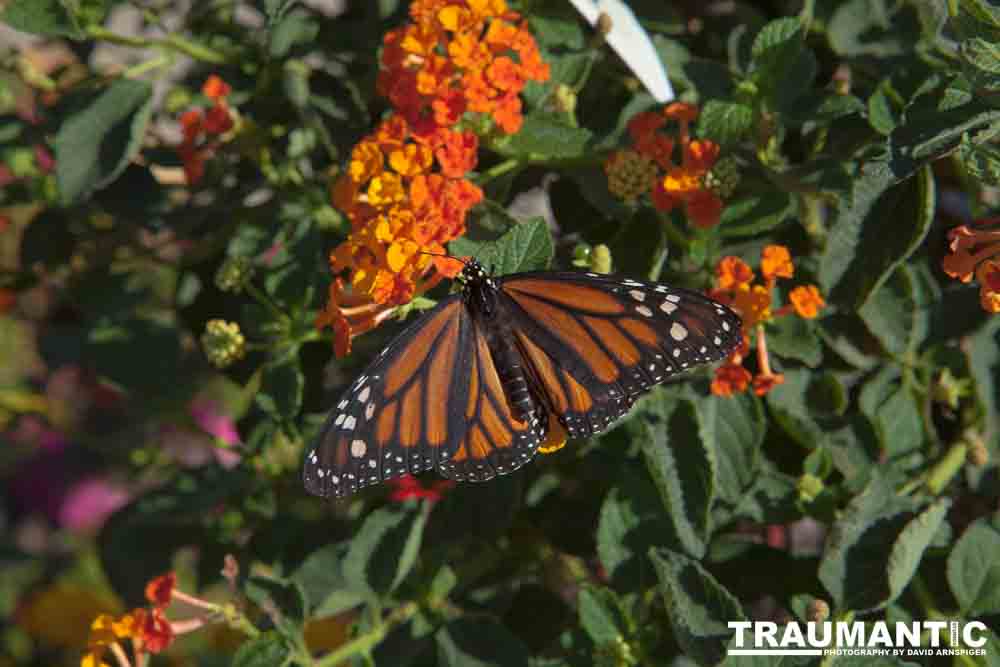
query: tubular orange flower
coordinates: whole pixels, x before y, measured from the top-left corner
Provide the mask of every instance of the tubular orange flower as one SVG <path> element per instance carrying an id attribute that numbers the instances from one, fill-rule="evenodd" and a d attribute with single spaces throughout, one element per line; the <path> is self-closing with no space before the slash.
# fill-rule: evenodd
<path id="1" fill-rule="evenodd" d="M 979 265 L 976 272 L 976 277 L 981 286 L 980 291 L 981 306 L 986 311 L 993 314 L 1000 312 L 1000 262 L 993 260 L 986 260 Z"/>
<path id="2" fill-rule="evenodd" d="M 778 245 L 769 245 L 764 248 L 762 252 L 760 268 L 763 276 L 767 281 L 772 282 L 777 278 L 791 278 L 794 273 L 794 266 L 792 262 L 790 253 L 786 247 Z"/>
<path id="3" fill-rule="evenodd" d="M 217 75 L 211 75 L 202 86 L 202 93 L 213 101 L 213 106 L 206 110 L 192 109 L 185 111 L 179 118 L 183 137 L 183 141 L 177 150 L 183 166 L 187 182 L 192 185 L 200 181 L 204 174 L 204 165 L 207 159 L 213 155 L 217 147 L 217 142 L 213 139 L 230 131 L 234 126 L 234 111 L 228 107 L 227 98 L 231 91 L 230 86 Z"/>
<path id="4" fill-rule="evenodd" d="M 176 573 L 170 572 L 166 574 L 159 576 L 148 582 L 145 588 L 145 595 L 148 601 L 153 604 L 159 606 L 166 606 L 170 604 L 173 591 L 176 586 L 177 578 Z"/>
<path id="5" fill-rule="evenodd" d="M 801 317 L 807 319 L 813 319 L 817 317 L 820 311 L 826 304 L 817 287 L 813 285 L 806 285 L 794 288 L 789 294 L 789 300 L 794 308 L 795 312 Z"/>
<path id="6" fill-rule="evenodd" d="M 948 234 L 950 253 L 942 259 L 942 268 L 946 274 L 965 283 L 970 282 L 974 275 L 980 284 L 980 299 L 982 308 L 989 313 L 1000 313 L 1000 296 L 998 296 L 997 262 L 991 258 L 1000 256 L 1000 229 L 995 229 L 1000 223 L 1000 217 L 975 221 L 972 226 L 962 225 L 951 229 Z"/>
<path id="7" fill-rule="evenodd" d="M 733 256 L 726 256 L 721 259 L 718 264 L 716 269 L 718 289 L 729 290 L 740 284 L 747 284 L 753 281 L 754 277 L 753 271 L 749 265 L 740 258 Z"/>
<path id="8" fill-rule="evenodd" d="M 716 369 L 714 377 L 711 384 L 711 393 L 715 395 L 726 397 L 732 396 L 733 394 L 745 392 L 749 386 L 751 381 L 751 374 L 740 363 L 728 362 Z"/>

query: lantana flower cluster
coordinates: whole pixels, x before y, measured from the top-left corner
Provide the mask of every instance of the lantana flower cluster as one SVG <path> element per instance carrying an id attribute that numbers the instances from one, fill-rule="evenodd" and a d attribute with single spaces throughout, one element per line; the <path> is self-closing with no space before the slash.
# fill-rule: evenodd
<path id="1" fill-rule="evenodd" d="M 333 204 L 351 220 L 351 235 L 331 253 L 330 262 L 334 275 L 349 274 L 332 282 L 326 307 L 317 315 L 316 327 L 333 327 L 335 352 L 339 357 L 349 353 L 352 338 L 380 324 L 396 308 L 433 287 L 443 278 L 456 276 L 462 264 L 443 256 L 447 243 L 465 233 L 466 213 L 484 198 L 480 188 L 464 177 L 477 166 L 479 137 L 462 125 L 467 113 L 486 114 L 502 133 L 515 133 L 522 124 L 520 93 L 528 80 L 546 81 L 550 68 L 542 62 L 536 43 L 518 14 L 509 11 L 504 0 L 419 0 L 410 4 L 411 23 L 385 35 L 378 86 L 395 109 L 376 130 L 355 146 L 347 169 L 333 185 Z"/>
<path id="2" fill-rule="evenodd" d="M 690 124 L 698 118 L 699 110 L 695 105 L 680 102 L 670 104 L 661 112 L 642 112 L 631 118 L 627 129 L 633 147 L 612 153 L 605 164 L 609 191 L 627 201 L 632 201 L 645 194 L 649 195 L 654 206 L 665 213 L 682 206 L 687 217 L 698 228 L 709 228 L 719 223 L 724 204 L 723 199 L 731 195 L 739 181 L 735 162 L 727 158 L 720 159 L 720 146 L 711 140 L 690 138 Z M 669 135 L 661 131 L 672 120 L 677 126 L 677 135 Z M 680 163 L 675 163 L 675 154 L 680 151 Z"/>
<path id="3" fill-rule="evenodd" d="M 177 150 L 181 158 L 188 185 L 195 185 L 204 175 L 204 164 L 214 154 L 218 144 L 217 139 L 234 128 L 234 112 L 229 106 L 227 100 L 232 88 L 217 75 L 211 75 L 202 86 L 202 94 L 213 102 L 212 106 L 206 109 L 196 108 L 185 111 L 179 119 L 184 139 Z"/>
<path id="4" fill-rule="evenodd" d="M 420 135 L 432 134 L 437 127 L 449 127 L 458 123 L 466 111 L 487 114 L 505 134 L 517 133 L 523 122 L 520 94 L 528 80 L 546 81 L 550 74 L 549 66 L 542 60 L 536 43 L 519 14 L 509 10 L 504 0 L 416 0 L 410 4 L 411 23 L 385 34 L 378 90 Z"/>
<path id="5" fill-rule="evenodd" d="M 961 225 L 950 230 L 948 235 L 950 253 L 943 258 L 942 267 L 946 274 L 965 283 L 970 283 L 974 275 L 980 287 L 980 302 L 983 309 L 990 313 L 1000 313 L 1000 251 L 1000 216 L 974 222 L 970 225 Z"/>
<path id="6" fill-rule="evenodd" d="M 792 279 L 795 268 L 787 247 L 769 244 L 762 251 L 759 269 L 763 280 L 758 283 L 752 268 L 740 258 L 728 255 L 719 261 L 716 268 L 716 286 L 711 292 L 712 297 L 736 310 L 742 318 L 743 342 L 717 370 L 711 385 L 712 394 L 728 396 L 746 391 L 751 385 L 755 394 L 764 395 L 774 387 L 784 382 L 784 376 L 772 370 L 766 341 L 765 324 L 778 317 L 794 314 L 805 319 L 815 319 L 826 304 L 816 285 L 799 285 L 788 293 L 788 303 L 772 310 L 777 279 Z M 749 356 L 752 342 L 756 348 L 757 374 L 753 376 L 743 365 Z"/>
<path id="7" fill-rule="evenodd" d="M 105 659 L 110 652 L 119 667 L 145 664 L 148 655 L 162 652 L 172 643 L 177 635 L 186 633 L 202 627 L 205 621 L 199 617 L 182 621 L 169 621 L 164 612 L 174 599 L 198 607 L 215 609 L 214 605 L 176 590 L 176 574 L 171 572 L 151 580 L 146 586 L 145 594 L 152 607 L 135 609 L 118 618 L 102 613 L 91 624 L 87 650 L 81 660 L 81 667 L 110 667 Z M 124 639 L 132 643 L 134 662 L 130 660 L 124 646 Z"/>

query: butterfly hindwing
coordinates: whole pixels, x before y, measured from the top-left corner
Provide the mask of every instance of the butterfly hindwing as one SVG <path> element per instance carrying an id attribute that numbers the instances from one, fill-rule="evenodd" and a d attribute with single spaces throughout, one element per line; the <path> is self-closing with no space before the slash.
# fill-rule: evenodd
<path id="1" fill-rule="evenodd" d="M 535 415 L 522 421 L 513 415 L 502 385 L 496 364 L 490 352 L 485 334 L 476 327 L 473 333 L 472 354 L 469 375 L 455 378 L 455 382 L 468 384 L 468 396 L 462 417 L 467 422 L 464 436 L 450 460 L 438 465 L 438 471 L 444 476 L 458 480 L 483 481 L 516 470 L 532 459 L 545 435 L 545 421 Z"/>
<path id="2" fill-rule="evenodd" d="M 452 457 L 465 437 L 465 417 L 463 413 L 469 394 L 469 383 L 454 379 L 468 377 L 474 351 L 473 324 L 459 294 L 445 299 L 427 315 L 411 325 L 373 361 L 343 395 L 328 419 L 306 458 L 303 477 L 307 490 L 317 495 L 340 497 L 388 479 L 437 467 Z"/>
<path id="3" fill-rule="evenodd" d="M 571 437 L 585 437 L 604 430 L 609 424 L 629 410 L 636 398 L 670 376 L 698 364 L 721 360 L 735 348 L 741 340 L 740 319 L 733 311 L 694 291 L 615 276 L 567 272 L 536 272 L 503 277 L 499 283 L 518 343 L 545 394 L 546 406 L 560 418 Z"/>

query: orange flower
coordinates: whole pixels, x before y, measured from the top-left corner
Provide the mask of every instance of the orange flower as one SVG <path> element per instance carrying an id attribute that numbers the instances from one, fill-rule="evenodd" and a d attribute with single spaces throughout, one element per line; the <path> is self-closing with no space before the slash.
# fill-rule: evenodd
<path id="1" fill-rule="evenodd" d="M 719 223 L 723 206 L 722 200 L 710 191 L 700 191 L 695 193 L 687 200 L 686 213 L 696 227 L 703 228 L 711 228 Z"/>
<path id="2" fill-rule="evenodd" d="M 766 375 L 760 374 L 753 378 L 753 387 L 754 393 L 758 396 L 763 396 L 775 387 L 784 383 L 784 374 L 770 374 Z"/>
<path id="3" fill-rule="evenodd" d="M 794 272 L 794 268 L 789 251 L 786 247 L 778 245 L 769 245 L 764 248 L 762 252 L 760 268 L 763 276 L 767 281 L 772 282 L 777 278 L 791 278 Z"/>
<path id="4" fill-rule="evenodd" d="M 163 651 L 174 641 L 175 633 L 170 623 L 165 617 L 161 608 L 155 607 L 149 611 L 138 609 L 132 613 L 137 615 L 138 625 L 137 635 L 141 638 L 143 647 L 151 653 L 155 654 Z"/>
<path id="5" fill-rule="evenodd" d="M 176 586 L 177 578 L 176 573 L 170 572 L 148 582 L 145 589 L 145 595 L 147 599 L 151 603 L 158 606 L 166 606 L 170 604 L 173 591 Z"/>
<path id="6" fill-rule="evenodd" d="M 976 277 L 981 286 L 980 291 L 981 306 L 986 311 L 993 314 L 1000 312 L 1000 262 L 993 260 L 986 260 L 980 264 L 976 271 Z"/>
<path id="7" fill-rule="evenodd" d="M 795 312 L 801 317 L 807 319 L 813 319 L 817 317 L 819 312 L 826 304 L 817 287 L 813 285 L 805 285 L 794 288 L 789 295 L 789 300 L 794 308 Z"/>
<path id="8" fill-rule="evenodd" d="M 218 144 L 211 139 L 229 132 L 234 126 L 234 113 L 228 106 L 226 98 L 231 91 L 230 86 L 215 74 L 207 79 L 202 88 L 203 95 L 213 100 L 213 106 L 207 110 L 191 109 L 184 112 L 179 119 L 184 140 L 177 149 L 182 162 L 187 182 L 192 185 L 200 181 L 204 174 L 204 165 L 207 159 L 214 154 Z"/>
<path id="9" fill-rule="evenodd" d="M 745 330 L 749 330 L 759 323 L 771 319 L 771 304 L 772 300 L 770 290 L 761 285 L 752 285 L 744 283 L 736 286 L 733 292 L 731 306 L 741 314 Z"/>
<path id="10" fill-rule="evenodd" d="M 653 134 L 659 129 L 666 124 L 667 121 L 663 114 L 652 112 L 640 112 L 631 118 L 627 124 L 627 130 L 633 142 L 639 144 L 644 138 Z"/>
<path id="11" fill-rule="evenodd" d="M 447 131 L 443 140 L 434 153 L 443 175 L 450 178 L 460 178 L 476 168 L 478 148 L 478 137 L 470 132 L 459 132 Z"/>
<path id="12" fill-rule="evenodd" d="M 723 290 L 731 289 L 738 285 L 751 283 L 755 275 L 750 266 L 740 258 L 733 256 L 726 256 L 719 261 L 716 270 L 718 287 Z"/>
<path id="13" fill-rule="evenodd" d="M 204 83 L 202 89 L 203 94 L 214 101 L 220 101 L 225 102 L 225 98 L 231 93 L 231 87 L 222 79 L 218 76 L 213 74 Z"/>
<path id="14" fill-rule="evenodd" d="M 734 394 L 746 391 L 750 384 L 751 380 L 751 374 L 739 363 L 728 362 L 716 369 L 714 377 L 711 384 L 711 393 L 719 396 L 728 397 Z"/>

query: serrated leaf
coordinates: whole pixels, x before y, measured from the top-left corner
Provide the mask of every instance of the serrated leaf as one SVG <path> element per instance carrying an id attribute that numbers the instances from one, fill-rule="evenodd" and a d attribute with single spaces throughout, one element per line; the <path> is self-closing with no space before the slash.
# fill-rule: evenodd
<path id="1" fill-rule="evenodd" d="M 88 105 L 67 119 L 62 125 L 55 139 L 56 176 L 62 204 L 67 205 L 75 203 L 91 192 L 108 184 L 122 172 L 141 147 L 152 109 L 152 86 L 146 81 L 120 78 L 116 80 Z"/>
<path id="2" fill-rule="evenodd" d="M 697 562 L 681 554 L 666 550 L 651 550 L 650 555 L 653 562 L 675 638 L 685 653 L 701 665 L 716 665 L 726 657 L 726 646 L 733 634 L 726 623 L 745 620 L 741 603 Z"/>
<path id="3" fill-rule="evenodd" d="M 963 165 L 970 176 L 985 184 L 1000 182 L 1000 150 L 988 144 L 972 142 L 967 134 L 962 136 L 962 141 L 959 147 L 958 155 Z"/>
<path id="4" fill-rule="evenodd" d="M 985 26 L 993 29 L 1000 30 L 1000 8 L 990 3 L 989 0 L 961 0 L 961 9 L 966 13 Z"/>
<path id="5" fill-rule="evenodd" d="M 607 495 L 601 507 L 596 534 L 598 556 L 609 578 L 616 586 L 633 587 L 641 581 L 643 570 L 648 567 L 644 559 L 650 547 L 675 543 L 674 530 L 659 508 L 660 504 L 656 489 L 646 475 L 634 474 L 626 467 L 623 478 Z"/>
<path id="6" fill-rule="evenodd" d="M 618 637 L 627 635 L 626 625 L 614 592 L 608 589 L 591 586 L 583 586 L 578 596 L 578 612 L 580 625 L 596 645 L 614 642 Z"/>
<path id="7" fill-rule="evenodd" d="M 918 304 L 916 279 L 912 271 L 905 265 L 901 265 L 871 296 L 865 305 L 858 312 L 868 329 L 886 351 L 897 358 L 902 359 L 906 354 L 915 350 L 917 345 L 922 342 L 922 334 L 926 333 L 928 314 L 925 308 Z"/>
<path id="8" fill-rule="evenodd" d="M 940 498 L 908 523 L 893 545 L 889 557 L 887 569 L 890 597 L 890 601 L 894 601 L 902 594 L 917 571 L 924 553 L 943 524 L 947 512 L 951 505 L 950 498 Z"/>
<path id="9" fill-rule="evenodd" d="M 719 236 L 728 237 L 751 236 L 770 231 L 792 217 L 794 213 L 793 201 L 790 195 L 782 191 L 774 190 L 763 193 L 751 195 L 727 202 L 721 216 L 720 224 L 717 228 Z"/>
<path id="10" fill-rule="evenodd" d="M 995 43 L 977 37 L 964 41 L 960 46 L 960 53 L 966 61 L 977 69 L 993 75 L 1000 75 L 1000 47 Z"/>
<path id="11" fill-rule="evenodd" d="M 494 147 L 497 152 L 508 157 L 517 157 L 527 160 L 537 159 L 544 160 L 581 158 L 589 153 L 593 139 L 592 133 L 588 130 L 567 125 L 540 114 L 530 114 L 525 117 L 521 129 L 516 133 L 497 141 Z"/>
<path id="12" fill-rule="evenodd" d="M 961 613 L 968 617 L 1000 614 L 1000 529 L 995 523 L 981 518 L 969 526 L 956 543 L 948 557 L 947 566 L 947 576 L 950 588 L 961 607 Z"/>
<path id="13" fill-rule="evenodd" d="M 513 222 L 509 230 L 494 241 L 475 242 L 467 238 L 457 239 L 449 244 L 450 252 L 456 256 L 473 256 L 487 269 L 499 275 L 547 268 L 554 253 L 552 237 L 547 225 L 543 220 L 537 219 L 522 223 Z"/>
<path id="14" fill-rule="evenodd" d="M 719 498 L 733 504 L 740 502 L 756 479 L 760 463 L 760 450 L 766 430 L 766 420 L 760 399 L 751 394 L 740 394 L 729 398 L 707 397 L 696 403 L 701 422 L 706 425 L 705 431 L 715 450 L 717 490 Z"/>
<path id="15" fill-rule="evenodd" d="M 830 232 L 820 264 L 819 278 L 823 291 L 832 301 L 851 309 L 859 309 L 902 262 L 918 248 L 926 236 L 934 219 L 936 202 L 936 191 L 933 173 L 929 166 L 922 167 L 914 178 L 890 188 L 893 178 L 887 166 L 867 166 L 855 190 L 853 201 L 838 212 L 837 219 Z"/>
<path id="16" fill-rule="evenodd" d="M 279 634 L 273 631 L 264 633 L 242 644 L 237 650 L 231 663 L 232 667 L 283 667 L 290 664 L 292 655 L 291 648 Z"/>
<path id="17" fill-rule="evenodd" d="M 797 360 L 812 368 L 816 368 L 822 361 L 822 344 L 815 330 L 814 324 L 810 321 L 794 316 L 777 318 L 770 324 L 767 331 L 767 343 L 770 351 L 781 358 Z"/>
<path id="18" fill-rule="evenodd" d="M 919 510 L 919 503 L 915 499 L 896 495 L 890 484 L 875 478 L 862 493 L 853 499 L 831 530 L 819 568 L 819 578 L 835 602 L 838 610 L 869 611 L 883 608 L 898 597 L 899 591 L 892 587 L 888 570 L 889 561 L 895 545 Z"/>
<path id="19" fill-rule="evenodd" d="M 745 136 L 751 129 L 753 117 L 752 107 L 744 104 L 714 100 L 709 100 L 702 109 L 698 121 L 698 132 L 700 136 L 711 139 L 721 145 L 726 145 L 737 142 Z"/>
<path id="20" fill-rule="evenodd" d="M 445 667 L 527 667 L 529 663 L 529 653 L 527 647 L 514 635 L 501 624 L 487 618 L 466 616 L 452 621 L 438 631 L 435 636 L 438 652 L 438 663 Z"/>
<path id="21" fill-rule="evenodd" d="M 666 512 L 685 551 L 699 559 L 704 555 L 710 528 L 710 508 L 715 495 L 716 459 L 711 444 L 712 439 L 693 404 L 684 400 L 678 401 L 659 392 L 645 402 L 637 414 L 647 430 L 647 437 L 642 438 L 641 446 L 648 471 L 657 489 Z"/>
<path id="22" fill-rule="evenodd" d="M 755 37 L 751 52 L 756 66 L 763 67 L 786 58 L 790 52 L 795 53 L 801 45 L 802 35 L 802 24 L 800 19 L 795 17 L 787 17 L 772 21 L 765 25 Z"/>
<path id="23" fill-rule="evenodd" d="M 259 407 L 272 416 L 285 419 L 294 419 L 301 410 L 305 382 L 297 355 L 292 354 L 265 367 L 260 391 L 256 396 L 256 401 Z"/>
<path id="24" fill-rule="evenodd" d="M 54 37 L 63 36 L 75 39 L 83 39 L 84 35 L 76 19 L 65 3 L 55 0 L 10 0 L 0 14 L 0 23 L 4 23 L 17 30 L 34 34 Z"/>
<path id="25" fill-rule="evenodd" d="M 392 591 L 402 582 L 416 562 L 428 514 L 428 505 L 424 504 L 421 510 L 416 512 L 393 508 L 383 508 L 370 513 L 353 539 L 343 562 L 343 573 L 346 580 L 354 590 L 375 596 L 384 595 Z"/>

